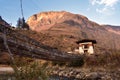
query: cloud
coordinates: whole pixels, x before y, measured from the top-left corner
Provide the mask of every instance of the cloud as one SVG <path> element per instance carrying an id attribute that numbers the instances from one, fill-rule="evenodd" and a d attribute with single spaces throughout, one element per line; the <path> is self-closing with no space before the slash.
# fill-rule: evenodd
<path id="1" fill-rule="evenodd" d="M 106 7 L 100 9 L 99 8 L 95 9 L 97 10 L 95 11 L 105 15 L 110 15 L 114 14 L 114 10 L 116 10 L 114 8 Z"/>
<path id="2" fill-rule="evenodd" d="M 94 7 L 94 5 L 97 6 L 96 11 L 103 14 L 108 15 L 110 15 L 114 14 L 115 7 L 114 9 L 115 5 L 120 1 L 118 0 L 90 0 L 90 2 Z"/>
<path id="3" fill-rule="evenodd" d="M 111 7 L 115 5 L 115 4 L 119 2 L 119 0 L 90 0 L 90 1 L 92 5 L 99 4 L 100 5 L 111 6 Z"/>
<path id="4" fill-rule="evenodd" d="M 92 5 L 99 4 L 101 2 L 98 0 L 90 0 L 90 2 Z"/>
<path id="5" fill-rule="evenodd" d="M 110 6 L 111 7 L 118 3 L 119 0 L 101 0 L 100 4 L 104 4 L 106 6 Z"/>

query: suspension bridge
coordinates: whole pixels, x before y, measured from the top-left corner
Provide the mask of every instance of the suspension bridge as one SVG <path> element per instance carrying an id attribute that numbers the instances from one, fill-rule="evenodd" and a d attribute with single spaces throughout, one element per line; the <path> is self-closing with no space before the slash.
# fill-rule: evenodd
<path id="1" fill-rule="evenodd" d="M 55 61 L 66 61 L 81 60 L 82 58 L 82 56 L 77 54 L 71 54 L 64 52 L 59 51 L 43 44 L 23 34 L 16 31 L 17 30 L 11 29 L 11 26 L 7 26 L 3 25 L 0 24 L 0 44 L 1 46 L 5 46 L 4 43 L 5 39 L 4 41 L 4 36 L 5 36 L 7 44 L 8 45 L 10 50 L 11 50 L 12 54 L 14 54 L 28 57 L 40 59 Z M 4 51 L 5 49 L 5 47 L 1 47 L 3 48 Z"/>

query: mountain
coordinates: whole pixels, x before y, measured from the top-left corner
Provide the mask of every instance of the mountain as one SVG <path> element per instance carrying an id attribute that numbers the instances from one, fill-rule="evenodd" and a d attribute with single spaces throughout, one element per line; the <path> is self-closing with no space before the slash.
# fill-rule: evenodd
<path id="1" fill-rule="evenodd" d="M 95 25 L 99 25 L 93 22 L 89 21 L 87 17 L 77 14 L 73 14 L 65 11 L 57 12 L 51 11 L 53 12 L 44 12 L 36 14 L 35 14 L 29 18 L 27 22 L 32 30 L 38 31 L 45 30 L 49 29 L 56 24 L 60 24 L 58 23 L 62 24 L 60 23 L 69 24 L 71 26 L 76 26 L 85 27 L 89 27 L 87 26 L 91 27 Z"/>
<path id="2" fill-rule="evenodd" d="M 32 15 L 32 16 L 28 18 L 27 23 L 30 27 L 30 29 L 39 33 L 42 34 L 42 37 L 39 37 L 39 40 L 45 44 L 56 48 L 60 48 L 61 50 L 70 51 L 68 50 L 72 50 L 77 46 L 75 42 L 82 39 L 95 39 L 97 42 L 96 46 L 99 50 L 102 49 L 102 50 L 107 49 L 115 49 L 119 50 L 120 48 L 120 27 L 116 26 L 106 25 L 99 25 L 98 23 L 91 21 L 86 17 L 82 15 L 78 14 L 74 14 L 69 12 L 63 11 L 51 11 L 49 12 L 44 12 Z M 35 35 L 34 36 L 36 39 Z"/>

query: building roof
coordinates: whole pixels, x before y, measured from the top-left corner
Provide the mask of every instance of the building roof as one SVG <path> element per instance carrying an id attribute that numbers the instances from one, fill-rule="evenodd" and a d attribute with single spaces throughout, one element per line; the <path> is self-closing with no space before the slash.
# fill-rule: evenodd
<path id="1" fill-rule="evenodd" d="M 4 21 L 0 15 L 0 24 L 6 26 L 10 26 L 10 24 L 8 24 L 5 20 Z"/>
<path id="2" fill-rule="evenodd" d="M 2 17 L 0 15 L 0 21 L 2 21 Z"/>
<path id="3" fill-rule="evenodd" d="M 75 43 L 79 44 L 80 43 L 91 42 L 95 44 L 97 43 L 96 40 L 84 39 L 82 40 L 80 40 Z"/>

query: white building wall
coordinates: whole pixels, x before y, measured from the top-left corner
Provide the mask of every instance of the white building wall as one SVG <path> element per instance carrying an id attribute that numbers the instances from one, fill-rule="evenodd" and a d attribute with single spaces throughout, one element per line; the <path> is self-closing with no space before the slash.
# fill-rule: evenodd
<path id="1" fill-rule="evenodd" d="M 88 52 L 89 54 L 93 54 L 94 52 L 93 46 L 89 46 Z"/>
<path id="2" fill-rule="evenodd" d="M 80 54 L 84 53 L 84 51 L 82 47 L 79 47 L 79 52 Z"/>

